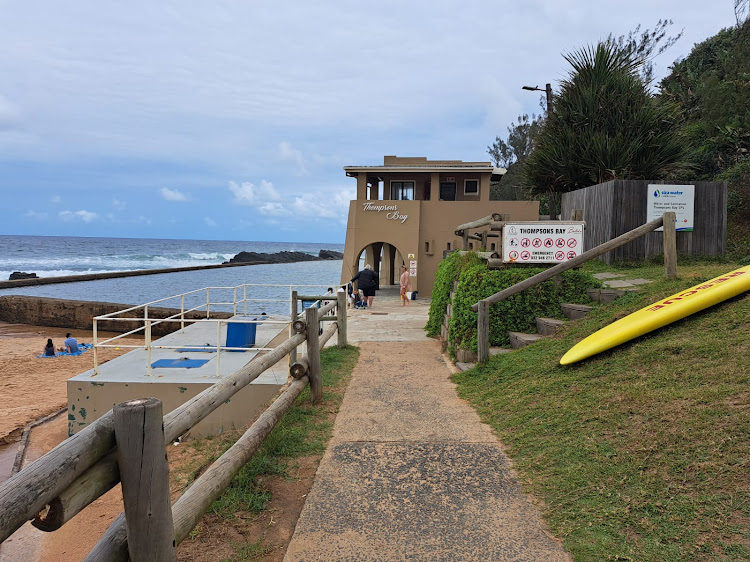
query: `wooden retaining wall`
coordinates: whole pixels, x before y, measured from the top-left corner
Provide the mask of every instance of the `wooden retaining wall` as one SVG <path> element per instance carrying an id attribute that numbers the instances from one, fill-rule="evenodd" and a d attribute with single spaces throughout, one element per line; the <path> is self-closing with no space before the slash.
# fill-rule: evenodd
<path id="1" fill-rule="evenodd" d="M 587 222 L 584 249 L 588 250 L 606 242 L 645 223 L 647 219 L 648 184 L 662 184 L 677 185 L 670 182 L 643 180 L 614 180 L 605 183 L 563 194 L 562 199 L 562 218 L 568 218 L 574 209 L 583 209 L 583 220 Z M 694 216 L 694 232 L 677 232 L 677 251 L 681 254 L 696 256 L 724 256 L 726 252 L 727 220 L 727 182 L 682 182 L 681 185 L 695 185 Z M 608 264 L 618 261 L 643 259 L 663 253 L 663 232 L 652 232 L 608 253 L 600 258 Z"/>

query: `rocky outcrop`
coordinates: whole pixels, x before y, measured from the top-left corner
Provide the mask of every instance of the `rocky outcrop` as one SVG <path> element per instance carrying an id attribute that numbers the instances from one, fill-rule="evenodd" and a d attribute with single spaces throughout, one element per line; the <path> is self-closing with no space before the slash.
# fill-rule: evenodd
<path id="1" fill-rule="evenodd" d="M 21 272 L 18 271 L 10 273 L 9 280 L 32 279 L 38 278 L 37 273 L 33 273 Z"/>
<path id="2" fill-rule="evenodd" d="M 343 260 L 343 253 L 330 250 L 321 249 L 319 253 L 319 258 L 323 260 Z"/>
<path id="3" fill-rule="evenodd" d="M 318 257 L 303 252 L 291 251 L 285 251 L 273 253 L 246 252 L 242 251 L 225 263 L 231 264 L 244 263 L 261 263 L 274 264 L 339 259 L 343 259 L 343 254 L 328 250 L 320 250 Z"/>

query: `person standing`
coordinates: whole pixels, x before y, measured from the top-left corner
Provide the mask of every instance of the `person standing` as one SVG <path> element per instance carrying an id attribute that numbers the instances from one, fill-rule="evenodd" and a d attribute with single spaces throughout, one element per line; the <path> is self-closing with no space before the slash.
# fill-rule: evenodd
<path id="1" fill-rule="evenodd" d="M 410 305 L 408 293 L 412 290 L 409 273 L 404 265 L 399 266 L 401 270 L 400 281 L 400 294 L 402 302 L 402 306 Z"/>
<path id="2" fill-rule="evenodd" d="M 370 264 L 366 264 L 363 270 L 359 271 L 351 280 L 351 282 L 358 281 L 358 289 L 361 290 L 367 302 L 368 308 L 372 308 L 375 292 L 379 284 L 379 277 Z"/>

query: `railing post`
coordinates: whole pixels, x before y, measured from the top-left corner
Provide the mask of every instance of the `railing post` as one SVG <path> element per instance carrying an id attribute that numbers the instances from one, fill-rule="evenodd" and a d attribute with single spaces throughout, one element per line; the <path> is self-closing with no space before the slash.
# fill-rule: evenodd
<path id="1" fill-rule="evenodd" d="M 216 372 L 216 376 L 219 377 L 220 375 L 221 347 L 221 325 L 222 323 L 220 319 L 217 323 L 217 353 Z M 227 328 L 229 331 L 228 327 Z"/>
<path id="2" fill-rule="evenodd" d="M 296 333 L 293 327 L 294 323 L 297 319 L 298 299 L 297 301 L 298 292 L 291 289 L 290 306 L 290 319 L 289 336 L 293 337 Z M 289 352 L 289 368 L 297 361 L 297 349 L 296 347 Z"/>
<path id="3" fill-rule="evenodd" d="M 210 318 L 210 289 L 208 286 L 206 289 L 206 319 Z"/>
<path id="4" fill-rule="evenodd" d="M 117 454 L 125 512 L 129 558 L 133 561 L 175 561 L 175 538 L 169 487 L 169 470 L 164 447 L 163 414 L 161 401 L 154 397 L 129 401 L 115 405 L 113 409 Z"/>
<path id="5" fill-rule="evenodd" d="M 478 362 L 483 363 L 489 360 L 489 303 L 485 300 L 479 301 L 478 314 L 477 334 L 478 344 Z"/>
<path id="6" fill-rule="evenodd" d="M 318 309 L 315 305 L 305 309 L 307 359 L 309 363 L 309 368 L 308 375 L 310 383 L 312 402 L 316 403 L 322 400 L 322 379 L 319 344 L 319 332 Z"/>
<path id="7" fill-rule="evenodd" d="M 184 294 L 181 294 L 181 311 L 180 315 L 181 323 L 181 331 L 184 331 Z"/>
<path id="8" fill-rule="evenodd" d="M 243 284 L 243 297 L 244 311 L 244 315 L 247 315 L 247 284 Z"/>
<path id="9" fill-rule="evenodd" d="M 97 320 L 95 317 L 93 320 L 93 336 L 94 344 L 93 348 L 94 370 L 94 375 L 98 374 L 98 349 L 97 345 L 98 339 Z"/>
<path id="10" fill-rule="evenodd" d="M 469 251 L 469 230 L 467 229 L 462 231 L 462 244 L 463 248 L 461 248 L 465 251 Z"/>
<path id="11" fill-rule="evenodd" d="M 675 279 L 677 275 L 677 260 L 676 237 L 676 213 L 672 212 L 667 212 L 663 214 L 663 247 L 665 270 L 665 275 L 667 280 Z"/>
<path id="12" fill-rule="evenodd" d="M 337 314 L 337 345 L 340 350 L 347 345 L 347 311 L 346 306 L 347 292 L 336 292 L 337 298 L 337 306 L 336 310 Z"/>
<path id="13" fill-rule="evenodd" d="M 147 376 L 151 376 L 152 371 L 151 362 L 152 357 L 151 338 L 151 320 L 146 318 L 145 343 L 147 354 Z"/>
<path id="14" fill-rule="evenodd" d="M 233 315 L 237 315 L 237 289 L 238 288 L 234 287 L 233 292 Z"/>

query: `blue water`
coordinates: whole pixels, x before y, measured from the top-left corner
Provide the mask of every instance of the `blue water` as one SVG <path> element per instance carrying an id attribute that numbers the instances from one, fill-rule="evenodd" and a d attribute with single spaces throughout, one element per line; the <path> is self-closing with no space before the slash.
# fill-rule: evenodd
<path id="1" fill-rule="evenodd" d="M 0 279 L 7 280 L 12 271 L 33 272 L 42 277 L 89 273 L 218 264 L 228 260 L 240 251 L 251 251 L 269 253 L 283 251 L 298 251 L 316 255 L 322 248 L 342 252 L 344 244 L 140 239 L 23 236 L 1 235 L 0 240 Z M 294 285 L 300 293 L 320 293 L 312 288 L 308 290 L 300 285 L 336 286 L 340 278 L 342 262 L 338 260 L 275 264 L 184 272 L 0 290 L 0 296 L 15 294 L 82 300 L 91 300 L 136 305 L 204 287 L 232 287 L 244 284 L 278 284 L 286 287 L 256 287 L 248 290 L 248 298 L 289 300 L 289 285 Z M 248 305 L 248 312 L 288 313 L 288 303 L 256 301 Z M 233 290 L 211 290 L 211 300 L 218 298 L 225 302 L 233 300 Z M 205 301 L 205 292 L 188 299 L 185 306 L 192 306 Z M 172 300 L 163 306 L 180 306 L 179 300 Z"/>

